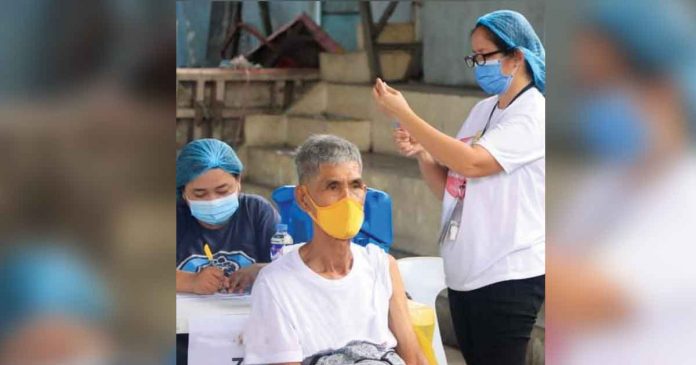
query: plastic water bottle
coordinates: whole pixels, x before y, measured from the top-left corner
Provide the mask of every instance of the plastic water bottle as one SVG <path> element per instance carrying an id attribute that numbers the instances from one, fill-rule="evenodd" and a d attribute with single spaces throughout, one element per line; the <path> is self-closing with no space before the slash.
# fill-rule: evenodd
<path id="1" fill-rule="evenodd" d="M 293 239 L 289 234 L 287 225 L 283 224 L 277 224 L 276 228 L 276 232 L 271 239 L 271 253 L 270 251 L 271 260 L 274 261 L 283 255 L 283 248 L 293 244 Z"/>

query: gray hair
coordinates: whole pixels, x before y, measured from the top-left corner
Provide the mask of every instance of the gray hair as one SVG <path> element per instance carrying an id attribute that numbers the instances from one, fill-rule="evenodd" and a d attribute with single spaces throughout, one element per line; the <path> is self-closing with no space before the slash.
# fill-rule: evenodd
<path id="1" fill-rule="evenodd" d="M 334 165 L 347 162 L 357 162 L 362 172 L 362 162 L 360 152 L 356 145 L 349 141 L 336 136 L 323 134 L 323 135 L 311 135 L 302 145 L 298 147 L 295 159 L 295 163 L 299 180 L 302 183 L 317 175 L 321 164 L 330 164 Z"/>

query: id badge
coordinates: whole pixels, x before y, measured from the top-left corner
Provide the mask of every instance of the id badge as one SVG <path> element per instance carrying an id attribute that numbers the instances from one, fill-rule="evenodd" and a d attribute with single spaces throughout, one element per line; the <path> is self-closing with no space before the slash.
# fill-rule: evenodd
<path id="1" fill-rule="evenodd" d="M 449 217 L 442 228 L 438 242 L 441 245 L 445 243 L 450 242 L 456 241 L 457 237 L 458 237 L 463 208 L 463 198 L 457 198 L 456 204 Z"/>

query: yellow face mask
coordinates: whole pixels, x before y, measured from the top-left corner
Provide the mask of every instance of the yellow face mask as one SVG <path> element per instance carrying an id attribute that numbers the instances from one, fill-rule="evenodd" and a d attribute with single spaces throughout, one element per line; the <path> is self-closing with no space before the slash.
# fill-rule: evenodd
<path id="1" fill-rule="evenodd" d="M 305 188 L 305 191 L 311 203 L 316 210 L 316 216 L 310 212 L 307 212 L 314 222 L 325 232 L 332 237 L 339 239 L 349 239 L 357 235 L 363 223 L 364 217 L 364 211 L 363 206 L 359 201 L 346 197 L 333 204 L 323 207 L 318 206 L 313 200 Z"/>

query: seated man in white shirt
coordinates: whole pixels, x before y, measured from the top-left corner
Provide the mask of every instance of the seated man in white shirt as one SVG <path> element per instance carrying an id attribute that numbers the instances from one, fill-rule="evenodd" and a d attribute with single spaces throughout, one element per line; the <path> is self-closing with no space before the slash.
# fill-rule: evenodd
<path id="1" fill-rule="evenodd" d="M 309 242 L 285 255 L 261 270 L 252 290 L 252 312 L 244 334 L 245 364 L 299 364 L 311 356 L 337 350 L 355 341 L 370 343 L 387 352 L 393 349 L 406 364 L 426 364 L 410 322 L 404 288 L 395 260 L 375 245 L 364 247 L 352 243 L 350 239 L 357 234 L 363 222 L 363 204 L 367 189 L 362 179 L 362 162 L 358 148 L 349 141 L 330 135 L 313 135 L 299 149 L 295 160 L 300 182 L 295 191 L 296 203 L 311 216 L 313 221 L 313 237 Z"/>

